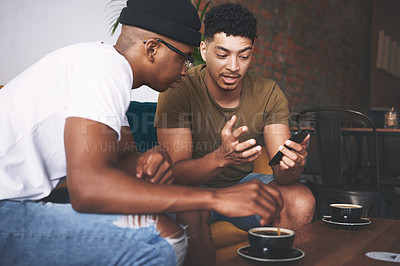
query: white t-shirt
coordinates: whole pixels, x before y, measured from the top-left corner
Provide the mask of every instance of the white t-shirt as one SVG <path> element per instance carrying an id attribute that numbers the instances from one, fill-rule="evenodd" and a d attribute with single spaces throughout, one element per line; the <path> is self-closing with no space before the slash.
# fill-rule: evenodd
<path id="1" fill-rule="evenodd" d="M 0 90 L 0 200 L 5 199 L 19 200 L 30 199 L 39 199 L 47 196 L 51 191 L 66 174 L 66 162 L 64 144 L 64 134 L 65 118 L 70 117 L 80 117 L 90 119 L 105 124 L 117 132 L 120 139 L 121 126 L 129 126 L 125 114 L 130 104 L 130 94 L 133 83 L 133 77 L 131 68 L 127 60 L 115 50 L 112 46 L 98 42 L 99 43 L 83 43 L 66 47 L 51 53 L 23 72 Z"/>

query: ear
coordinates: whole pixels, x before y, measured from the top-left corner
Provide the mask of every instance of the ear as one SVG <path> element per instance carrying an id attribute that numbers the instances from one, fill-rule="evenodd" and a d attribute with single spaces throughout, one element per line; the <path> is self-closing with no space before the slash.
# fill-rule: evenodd
<path id="1" fill-rule="evenodd" d="M 200 44 L 200 50 L 201 56 L 204 61 L 205 63 L 206 61 L 206 54 L 207 46 L 205 42 L 203 40 Z"/>
<path id="2" fill-rule="evenodd" d="M 155 58 L 156 55 L 160 46 L 160 43 L 154 38 L 149 38 L 144 45 L 145 56 L 150 62 L 154 62 Z"/>

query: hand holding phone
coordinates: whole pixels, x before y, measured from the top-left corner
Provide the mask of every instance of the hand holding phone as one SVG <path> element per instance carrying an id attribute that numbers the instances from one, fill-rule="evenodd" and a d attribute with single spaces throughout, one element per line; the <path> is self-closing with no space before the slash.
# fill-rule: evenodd
<path id="1" fill-rule="evenodd" d="M 309 133 L 309 131 L 304 129 L 294 133 L 294 134 L 288 139 L 297 143 L 301 143 Z M 273 158 L 269 161 L 269 165 L 272 166 L 279 164 L 283 156 L 283 153 L 279 151 L 278 151 Z M 288 147 L 285 145 L 287 148 L 292 150 L 292 149 Z"/>

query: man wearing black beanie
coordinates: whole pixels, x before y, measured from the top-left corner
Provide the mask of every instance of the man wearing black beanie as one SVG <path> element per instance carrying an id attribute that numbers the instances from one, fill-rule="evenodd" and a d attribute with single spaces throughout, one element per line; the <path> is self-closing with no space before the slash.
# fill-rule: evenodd
<path id="1" fill-rule="evenodd" d="M 2 133 L 0 139 L 0 229 L 0 265 L 178 265 L 182 263 L 186 252 L 187 240 L 185 230 L 164 214 L 197 210 L 217 211 L 227 216 L 242 216 L 258 214 L 267 222 L 274 218 L 283 206 L 280 192 L 258 183 L 244 184 L 220 190 L 202 189 L 172 185 L 174 178 L 171 160 L 166 152 L 156 147 L 142 154 L 136 151 L 135 145 L 125 114 L 130 105 L 130 91 L 145 84 L 158 91 L 163 91 L 180 81 L 193 61 L 191 54 L 200 41 L 200 22 L 195 8 L 186 0 L 128 0 L 127 7 L 122 10 L 120 18 L 122 25 L 121 33 L 115 46 L 102 43 L 81 43 L 60 49 L 49 54 L 8 83 L 0 92 L 0 126 Z M 58 204 L 42 201 L 53 191 L 55 187 L 66 179 L 71 203 Z"/>

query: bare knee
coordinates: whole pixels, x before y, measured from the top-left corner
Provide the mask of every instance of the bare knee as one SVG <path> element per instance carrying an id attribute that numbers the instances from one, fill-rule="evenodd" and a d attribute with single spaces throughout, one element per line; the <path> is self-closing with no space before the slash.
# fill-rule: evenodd
<path id="1" fill-rule="evenodd" d="M 177 265 L 182 265 L 184 261 L 187 250 L 188 242 L 188 238 L 184 229 L 179 226 L 173 219 L 168 216 L 164 215 L 159 215 L 158 217 L 157 228 L 160 233 L 160 236 L 165 238 L 172 246 L 175 252 L 177 260 Z"/>
<path id="2" fill-rule="evenodd" d="M 300 226 L 311 222 L 314 215 L 315 207 L 315 199 L 311 191 L 305 186 L 299 183 L 294 184 L 285 186 L 277 185 L 276 188 L 280 190 L 282 194 L 284 201 L 284 205 L 283 214 L 289 217 L 286 217 L 293 221 L 293 226 Z"/>
<path id="3" fill-rule="evenodd" d="M 157 229 L 160 233 L 160 236 L 166 238 L 164 237 L 178 238 L 184 235 L 184 231 L 173 219 L 168 216 L 164 215 L 158 215 Z"/>
<path id="4" fill-rule="evenodd" d="M 189 224 L 191 224 L 195 226 L 200 226 L 204 227 L 205 225 L 208 226 L 208 222 L 210 218 L 210 212 L 206 211 L 192 211 L 188 212 L 184 212 L 178 213 L 176 214 L 176 218 L 179 223 L 184 225 Z"/>
<path id="5" fill-rule="evenodd" d="M 294 190 L 290 192 L 286 201 L 287 204 L 290 209 L 291 214 L 296 217 L 302 217 L 299 220 L 299 225 L 306 224 L 311 222 L 314 215 L 315 207 L 315 199 L 311 191 L 305 186 L 301 184 L 297 184 L 293 189 Z"/>
<path id="6" fill-rule="evenodd" d="M 306 213 L 308 212 L 312 212 L 315 208 L 315 199 L 311 191 L 305 186 L 301 184 L 297 184 L 293 189 L 293 191 L 289 194 L 291 194 L 291 198 L 287 200 L 291 203 L 293 209 L 298 210 Z"/>
<path id="7" fill-rule="evenodd" d="M 187 229 L 188 234 L 190 235 L 191 239 L 200 239 L 204 237 L 205 235 L 210 234 L 209 231 L 209 227 L 208 222 L 210 218 L 210 212 L 206 211 L 190 211 L 192 212 L 187 212 L 177 213 L 176 218 L 179 223 L 183 225 L 188 226 Z"/>

